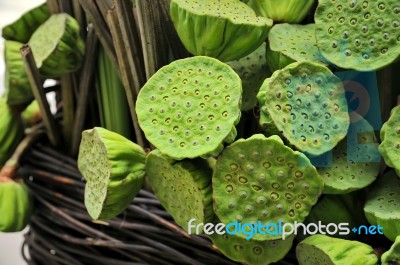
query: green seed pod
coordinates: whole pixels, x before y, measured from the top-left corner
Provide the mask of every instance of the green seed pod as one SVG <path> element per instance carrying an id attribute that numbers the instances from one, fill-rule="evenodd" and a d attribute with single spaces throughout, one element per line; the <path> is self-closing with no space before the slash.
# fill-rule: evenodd
<path id="1" fill-rule="evenodd" d="M 136 105 L 136 110 L 139 124 L 149 141 L 161 152 L 177 160 L 217 154 L 223 149 L 223 142 L 232 142 L 236 136 L 236 131 L 233 127 L 238 123 L 241 114 L 240 110 L 242 89 L 239 76 L 227 65 L 213 58 L 201 56 L 177 60 L 168 65 L 161 68 L 148 80 L 139 93 Z"/>
<path id="2" fill-rule="evenodd" d="M 351 0 L 335 2 L 335 3 L 330 0 L 318 0 L 319 4 L 315 13 L 316 33 L 316 37 L 318 45 L 322 54 L 327 60 L 340 67 L 347 69 L 352 69 L 362 71 L 373 71 L 382 68 L 396 60 L 400 55 L 400 36 L 398 33 L 400 29 L 400 6 L 398 0 L 387 0 L 375 1 L 367 0 L 361 1 Z"/>
<path id="3" fill-rule="evenodd" d="M 38 27 L 46 21 L 50 16 L 47 4 L 42 4 L 30 10 L 25 13 L 17 20 L 10 24 L 5 26 L 2 30 L 2 37 L 7 40 L 11 40 L 16 41 L 22 43 L 27 43 L 32 35 Z"/>
<path id="4" fill-rule="evenodd" d="M 302 25 L 290 24 L 276 24 L 271 30 L 268 37 L 268 44 L 266 59 L 271 72 L 281 69 L 292 63 L 307 61 L 323 64 L 327 64 L 325 60 L 322 56 L 317 46 L 315 38 L 315 24 Z"/>
<path id="5" fill-rule="evenodd" d="M 20 49 L 23 45 L 22 43 L 13 41 L 5 41 L 4 51 L 5 67 L 5 83 L 7 103 L 11 106 L 29 104 L 34 98 L 22 58 L 20 51 Z"/>
<path id="6" fill-rule="evenodd" d="M 374 252 L 372 247 L 363 243 L 357 241 L 353 241 L 330 237 L 325 235 L 313 235 L 299 243 L 296 248 L 296 255 L 300 265 L 359 265 L 361 264 L 366 265 L 378 265 L 378 259 Z"/>
<path id="7" fill-rule="evenodd" d="M 285 23 L 283 22 L 292 23 L 299 23 L 304 19 L 311 8 L 313 6 L 314 0 L 250 0 L 246 3 L 255 10 L 258 15 L 265 17 L 271 18 L 274 22 Z"/>
<path id="8" fill-rule="evenodd" d="M 369 223 L 373 225 L 380 225 L 383 229 L 383 234 L 393 242 L 400 233 L 400 210 L 398 206 L 400 203 L 400 180 L 395 173 L 395 172 L 391 171 L 376 180 L 369 190 L 364 208 L 365 215 Z"/>
<path id="9" fill-rule="evenodd" d="M 12 180 L 4 180 L 0 178 L 0 210 L 1 214 L 0 223 L 0 232 L 18 232 L 23 230 L 27 225 L 33 209 L 32 200 L 29 190 L 26 185 L 22 183 L 18 183 Z"/>
<path id="10" fill-rule="evenodd" d="M 236 235 L 229 235 L 226 233 L 222 235 L 215 234 L 209 235 L 209 236 L 216 248 L 220 251 L 227 257 L 232 260 L 249 265 L 257 265 L 261 264 L 266 265 L 276 262 L 284 258 L 284 256 L 288 253 L 292 246 L 294 237 L 292 236 L 283 240 L 279 239 L 275 240 L 270 240 L 260 241 L 248 240 L 241 238 Z"/>
<path id="11" fill-rule="evenodd" d="M 29 44 L 32 50 L 36 64 L 43 76 L 54 78 L 60 77 L 68 73 L 73 72 L 80 68 L 83 59 L 85 43 L 80 34 L 80 27 L 78 22 L 68 14 L 62 13 L 53 15 L 34 32 L 29 41 Z"/>
<path id="12" fill-rule="evenodd" d="M 299 150 L 312 155 L 320 155 L 330 150 L 337 145 L 337 143 L 345 137 L 349 126 L 349 118 L 347 102 L 345 96 L 345 92 L 341 80 L 334 75 L 329 69 L 322 65 L 309 62 L 300 62 L 291 64 L 281 70 L 275 71 L 271 78 L 265 80 L 257 96 L 261 110 L 260 116 L 266 115 L 268 116 L 260 121 L 267 121 L 267 127 L 277 127 L 267 132 L 271 134 L 277 131 L 292 145 Z"/>
<path id="13" fill-rule="evenodd" d="M 0 101 L 0 167 L 4 165 L 4 164 L 10 157 L 14 151 L 18 144 L 22 138 L 24 133 L 24 128 L 21 120 L 19 116 L 11 110 L 7 103 L 5 98 L 1 96 Z"/>
<path id="14" fill-rule="evenodd" d="M 326 226 L 332 223 L 335 224 L 348 223 L 350 227 L 355 227 L 361 225 L 366 225 L 367 221 L 364 216 L 363 207 L 364 199 L 363 193 L 355 192 L 342 195 L 325 195 L 311 210 L 309 214 L 305 219 L 304 224 L 308 224 L 312 223 L 317 224 L 321 221 L 321 224 Z M 342 235 L 339 230 L 335 231 L 332 227 L 327 227 L 324 232 L 328 235 L 334 237 L 346 239 L 352 239 L 357 235 L 353 233 Z M 306 235 L 302 229 L 301 231 L 297 233 L 297 239 L 302 240 L 309 236 L 307 233 Z"/>
<path id="15" fill-rule="evenodd" d="M 241 110 L 245 111 L 249 110 L 253 108 L 257 105 L 257 100 L 256 96 L 265 78 L 272 76 L 266 64 L 266 45 L 265 41 L 262 45 L 253 52 L 247 56 L 242 58 L 235 61 L 228 62 L 227 64 L 232 67 L 235 72 L 239 75 L 242 81 L 242 86 L 243 90 Z"/>
<path id="16" fill-rule="evenodd" d="M 83 131 L 78 158 L 78 166 L 79 170 L 86 180 L 85 195 L 84 202 L 89 214 L 93 219 L 102 220 L 110 219 L 121 213 L 131 202 L 143 185 L 145 173 L 145 151 L 139 146 L 120 135 L 100 127 L 96 127 L 92 129 Z"/>
<path id="17" fill-rule="evenodd" d="M 381 258 L 381 265 L 395 265 L 399 264 L 400 260 L 400 236 L 397 236 L 394 243 L 393 244 L 389 250 L 384 253 L 383 254 Z"/>
<path id="18" fill-rule="evenodd" d="M 382 126 L 380 134 L 381 140 L 382 141 L 379 146 L 379 150 L 385 162 L 388 166 L 393 167 L 396 171 L 399 176 L 400 174 L 400 106 L 398 106 L 392 109 L 390 117 L 388 121 Z"/>
<path id="19" fill-rule="evenodd" d="M 195 226 L 200 223 L 207 223 L 212 221 L 214 217 L 212 202 L 212 198 L 211 181 L 212 171 L 205 160 L 199 158 L 194 160 L 186 160 L 178 162 L 162 154 L 158 150 L 154 150 L 148 154 L 146 161 L 146 172 L 155 194 L 163 206 L 171 215 L 174 219 L 176 223 L 187 231 L 189 222 L 192 218 L 195 218 L 193 225 Z M 202 232 L 203 227 L 201 226 L 198 232 Z M 197 232 L 192 229 L 191 233 Z"/>
<path id="20" fill-rule="evenodd" d="M 282 140 L 277 135 L 267 138 L 259 133 L 245 140 L 241 139 L 225 148 L 217 161 L 213 177 L 213 191 L 215 215 L 225 224 L 236 221 L 241 223 L 272 222 L 277 224 L 280 220 L 284 223 L 302 222 L 318 199 L 323 189 L 323 182 L 316 170 L 305 155 L 291 149 L 283 144 Z M 271 240 L 281 238 L 281 235 L 266 233 L 265 235 L 259 234 L 253 236 L 254 240 Z M 237 234 L 244 239 L 246 234 Z"/>
<path id="21" fill-rule="evenodd" d="M 194 55 L 203 55 L 213 57 L 225 62 L 235 60 L 243 57 L 249 54 L 256 49 L 264 42 L 273 23 L 271 19 L 261 17 L 257 17 L 254 11 L 244 3 L 237 0 L 210 0 L 196 1 L 172 0 L 170 6 L 170 15 L 176 30 L 182 42 L 187 50 Z"/>
<path id="22" fill-rule="evenodd" d="M 358 121 L 350 124 L 349 134 L 332 150 L 332 164 L 328 167 L 321 167 L 317 169 L 325 184 L 323 193 L 328 194 L 342 194 L 361 189 L 370 185 L 375 180 L 379 173 L 380 169 L 380 163 L 371 161 L 380 161 L 377 141 L 373 127 L 367 121 L 357 114 L 353 113 Z"/>
<path id="23" fill-rule="evenodd" d="M 39 121 L 41 120 L 42 116 L 40 108 L 38 103 L 35 99 L 32 103 L 27 106 L 25 110 L 21 113 L 21 117 L 25 127 L 29 127 L 35 124 Z"/>

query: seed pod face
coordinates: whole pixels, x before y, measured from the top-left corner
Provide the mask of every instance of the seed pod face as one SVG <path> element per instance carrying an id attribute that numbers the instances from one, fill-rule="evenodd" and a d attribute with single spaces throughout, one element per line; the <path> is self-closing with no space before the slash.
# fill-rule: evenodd
<path id="1" fill-rule="evenodd" d="M 155 194 L 161 203 L 174 219 L 176 223 L 187 231 L 189 222 L 192 218 L 196 218 L 192 224 L 195 226 L 199 223 L 207 223 L 213 220 L 214 215 L 212 203 L 211 177 L 212 171 L 208 165 L 206 160 L 199 159 L 193 160 L 187 160 L 178 162 L 164 155 L 158 150 L 153 150 L 146 158 L 146 172 Z M 192 229 L 191 233 L 197 232 Z M 197 231 L 202 232 L 202 230 Z"/>
<path id="2" fill-rule="evenodd" d="M 269 44 L 266 58 L 271 72 L 281 69 L 292 63 L 306 61 L 324 64 L 328 64 L 322 56 L 318 48 L 315 38 L 315 24 L 302 25 L 290 24 L 278 24 L 274 25 L 269 34 L 268 39 Z"/>
<path id="3" fill-rule="evenodd" d="M 380 170 L 380 162 L 375 162 L 380 160 L 380 155 L 378 151 L 378 145 L 373 127 L 367 121 L 357 114 L 354 114 L 358 121 L 350 123 L 350 128 L 347 137 L 340 142 L 332 151 L 332 164 L 328 167 L 322 167 L 318 168 L 318 172 L 323 179 L 325 184 L 323 193 L 328 194 L 344 194 L 352 191 L 361 189 L 366 187 L 374 181 L 378 175 Z"/>
<path id="4" fill-rule="evenodd" d="M 298 244 L 296 248 L 296 253 L 297 259 L 300 265 L 319 265 L 323 264 L 330 265 L 340 265 L 357 264 L 374 265 L 378 264 L 378 259 L 372 247 L 358 241 L 353 241 L 329 237 L 329 236 L 317 234 L 309 237 Z"/>
<path id="5" fill-rule="evenodd" d="M 321 65 L 308 62 L 301 62 L 291 64 L 281 70 L 274 72 L 271 78 L 266 79 L 263 84 L 257 97 L 261 108 L 261 116 L 267 114 L 267 121 L 269 118 L 280 133 L 287 139 L 290 144 L 294 146 L 299 150 L 312 155 L 320 155 L 332 149 L 341 140 L 345 137 L 349 126 L 349 118 L 347 102 L 345 96 L 345 92 L 341 80 L 337 77 L 327 68 Z"/>
<path id="6" fill-rule="evenodd" d="M 23 45 L 22 43 L 14 41 L 5 41 L 4 52 L 4 56 L 6 68 L 5 75 L 5 82 L 7 103 L 12 106 L 17 105 L 24 105 L 30 103 L 34 97 L 30 85 L 23 61 L 21 56 L 20 49 Z"/>
<path id="7" fill-rule="evenodd" d="M 367 194 L 367 200 L 364 207 L 364 212 L 369 223 L 373 225 L 379 225 L 384 228 L 382 233 L 393 242 L 400 233 L 400 211 L 398 206 L 400 203 L 400 180 L 396 174 L 392 170 L 376 180 Z"/>
<path id="8" fill-rule="evenodd" d="M 387 165 L 395 169 L 399 176 L 400 174 L 400 106 L 396 106 L 391 112 L 389 120 L 382 126 L 380 134 L 381 140 L 382 141 L 379 146 L 379 150 Z"/>
<path id="9" fill-rule="evenodd" d="M 243 92 L 242 99 L 242 103 L 241 110 L 246 111 L 251 109 L 255 107 L 257 103 L 257 99 L 256 96 L 265 78 L 272 76 L 266 64 L 266 43 L 264 43 L 253 52 L 247 56 L 242 58 L 235 61 L 228 62 L 227 64 L 232 67 L 235 72 L 239 75 L 242 81 Z"/>
<path id="10" fill-rule="evenodd" d="M 0 100 L 0 168 L 8 160 L 16 148 L 18 144 L 22 138 L 24 134 L 24 128 L 21 120 L 19 116 L 11 110 L 6 101 L 5 97 L 1 97 Z"/>
<path id="11" fill-rule="evenodd" d="M 14 181 L 10 180 L 4 181 L 0 180 L 0 210 L 1 214 L 0 223 L 0 232 L 16 232 L 21 231 L 27 226 L 33 207 L 32 202 L 32 198 L 27 187 L 22 183 L 18 183 Z"/>
<path id="12" fill-rule="evenodd" d="M 232 260 L 249 265 L 257 265 L 261 264 L 266 265 L 276 262 L 284 258 L 284 256 L 288 253 L 292 246 L 294 237 L 292 236 L 283 240 L 280 239 L 274 240 L 256 241 L 252 239 L 248 240 L 241 238 L 236 235 L 229 235 L 226 233 L 222 235 L 215 234 L 209 235 L 209 236 L 216 248 L 220 251 L 227 257 Z"/>
<path id="13" fill-rule="evenodd" d="M 246 140 L 241 139 L 225 148 L 217 161 L 213 177 L 213 186 L 214 208 L 217 217 L 225 224 L 237 221 L 241 223 L 272 222 L 277 223 L 281 221 L 285 223 L 302 222 L 318 199 L 323 189 L 323 182 L 319 175 L 306 156 L 283 145 L 282 140 L 277 136 L 267 137 L 257 134 Z M 254 240 L 269 240 L 278 239 L 282 235 L 274 235 L 268 233 L 264 235 L 258 234 L 254 236 Z M 237 236 L 245 238 L 244 233 Z"/>
<path id="14" fill-rule="evenodd" d="M 32 9 L 25 13 L 18 19 L 12 23 L 6 26 L 2 30 L 2 37 L 7 40 L 16 41 L 22 43 L 27 43 L 32 35 L 38 27 L 46 21 L 50 16 L 47 4 L 46 3 Z"/>
<path id="15" fill-rule="evenodd" d="M 102 220 L 110 219 L 121 213 L 131 202 L 134 197 L 136 196 L 143 184 L 145 173 L 145 151 L 139 146 L 120 135 L 102 128 L 97 127 L 92 129 L 83 131 L 79 152 L 78 161 L 78 166 L 79 170 L 86 180 L 85 195 L 85 205 L 89 214 L 93 219 Z"/>
<path id="16" fill-rule="evenodd" d="M 149 141 L 161 152 L 177 160 L 185 158 L 193 158 L 218 153 L 222 150 L 224 141 L 229 142 L 233 140 L 234 126 L 238 123 L 241 114 L 240 110 L 242 89 L 239 76 L 227 65 L 213 58 L 201 56 L 194 57 L 175 61 L 168 65 L 161 68 L 148 80 L 139 93 L 136 105 L 136 110 L 139 124 Z"/>
<path id="17" fill-rule="evenodd" d="M 29 41 L 30 46 L 35 59 L 36 64 L 39 69 L 41 74 L 47 77 L 57 78 L 68 73 L 76 71 L 81 65 L 83 58 L 85 44 L 80 34 L 80 27 L 78 22 L 70 15 L 63 13 L 53 15 L 35 31 Z"/>
<path id="18" fill-rule="evenodd" d="M 398 34 L 400 29 L 400 5 L 398 0 L 391 0 L 373 1 L 367 0 L 361 1 L 349 0 L 333 3 L 329 0 L 320 0 L 315 14 L 316 32 L 316 37 L 318 45 L 324 57 L 335 65 L 347 69 L 353 69 L 361 71 L 374 71 L 392 63 L 400 56 L 400 35 Z"/>
<path id="19" fill-rule="evenodd" d="M 315 0 L 249 0 L 248 5 L 254 9 L 259 16 L 271 18 L 274 22 L 285 23 L 299 23 L 304 19 L 311 8 Z"/>
<path id="20" fill-rule="evenodd" d="M 381 265 L 393 265 L 397 264 L 400 259 L 400 236 L 397 236 L 395 241 L 389 250 L 384 253 L 383 254 L 381 257 Z"/>
<path id="21" fill-rule="evenodd" d="M 201 55 L 213 57 L 225 62 L 239 59 L 249 54 L 256 49 L 264 42 L 268 35 L 269 30 L 272 26 L 273 20 L 261 17 L 257 17 L 254 11 L 244 3 L 238 0 L 210 0 L 196 1 L 172 0 L 170 6 L 170 15 L 176 30 L 182 42 L 187 50 L 194 55 Z"/>

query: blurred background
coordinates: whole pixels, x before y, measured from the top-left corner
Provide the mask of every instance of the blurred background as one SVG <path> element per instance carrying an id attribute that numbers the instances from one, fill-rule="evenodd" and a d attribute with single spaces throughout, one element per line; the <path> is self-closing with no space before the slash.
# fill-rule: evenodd
<path id="1" fill-rule="evenodd" d="M 25 263 L 21 256 L 21 248 L 23 240 L 23 235 L 25 231 L 19 233 L 4 233 L 0 232 L 0 265 L 24 265 Z M 44 2 L 43 0 L 0 0 L 0 28 L 12 22 L 18 18 L 26 11 L 31 8 L 36 6 Z M 4 45 L 3 40 L 0 35 L 0 96 L 4 91 L 4 72 L 3 49 Z M 2 214 L 0 211 L 0 219 Z"/>

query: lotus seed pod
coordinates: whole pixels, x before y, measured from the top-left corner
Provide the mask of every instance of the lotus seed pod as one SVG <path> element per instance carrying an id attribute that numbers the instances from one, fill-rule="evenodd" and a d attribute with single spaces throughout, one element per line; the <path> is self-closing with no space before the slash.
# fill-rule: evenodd
<path id="1" fill-rule="evenodd" d="M 4 51 L 5 67 L 5 83 L 7 103 L 11 106 L 18 105 L 23 105 L 28 104 L 32 101 L 34 97 L 32 92 L 20 51 L 20 49 L 23 45 L 22 43 L 13 41 L 5 41 Z"/>
<path id="2" fill-rule="evenodd" d="M 396 60 L 400 55 L 400 35 L 398 34 L 400 29 L 400 5 L 398 0 L 386 0 L 376 1 L 366 0 L 360 1 L 352 0 L 340 1 L 335 3 L 330 0 L 318 0 L 319 4 L 315 13 L 316 33 L 316 37 L 318 45 L 322 54 L 327 60 L 340 67 L 347 69 L 352 69 L 362 71 L 372 71 L 382 68 Z"/>
<path id="3" fill-rule="evenodd" d="M 176 223 L 189 232 L 188 227 L 189 221 L 194 217 L 193 227 L 200 223 L 207 223 L 212 221 L 214 217 L 212 202 L 211 177 L 212 171 L 205 159 L 187 160 L 178 162 L 164 155 L 158 150 L 153 150 L 146 158 L 146 172 L 155 194 L 163 206 L 171 215 L 174 219 Z M 192 233 L 196 233 L 196 229 L 189 231 Z M 202 232 L 203 227 L 198 232 Z"/>
<path id="4" fill-rule="evenodd" d="M 6 101 L 4 96 L 0 98 L 0 167 L 4 165 L 4 164 L 10 157 L 14 151 L 18 144 L 22 138 L 24 133 L 24 129 L 23 124 L 19 116 L 11 110 Z"/>
<path id="5" fill-rule="evenodd" d="M 100 127 L 96 127 L 92 129 L 83 131 L 80 146 L 78 158 L 78 166 L 79 170 L 86 180 L 84 203 L 89 214 L 93 219 L 102 220 L 108 220 L 118 215 L 128 206 L 139 191 L 143 184 L 145 173 L 145 152 L 141 147 L 118 134 Z"/>
<path id="6" fill-rule="evenodd" d="M 232 222 L 249 223 L 265 222 L 276 223 L 280 221 L 287 223 L 302 222 L 318 199 L 323 189 L 323 182 L 316 170 L 305 155 L 286 146 L 278 136 L 266 137 L 260 134 L 256 134 L 246 140 L 240 139 L 224 149 L 217 161 L 213 177 L 213 193 L 215 214 L 225 224 Z M 269 233 L 253 235 L 254 240 L 274 240 L 282 237 L 272 226 Z M 246 234 L 237 234 L 244 239 Z"/>
<path id="7" fill-rule="evenodd" d="M 254 9 L 259 16 L 271 18 L 274 22 L 285 23 L 283 22 L 294 23 L 299 23 L 304 19 L 311 8 L 313 6 L 314 0 L 249 0 L 247 4 Z"/>
<path id="8" fill-rule="evenodd" d="M 393 244 L 389 250 L 384 253 L 383 254 L 381 258 L 381 265 L 395 265 L 399 264 L 400 260 L 400 236 L 397 236 L 394 243 Z"/>
<path id="9" fill-rule="evenodd" d="M 224 141 L 229 143 L 233 141 L 236 135 L 235 125 L 239 122 L 242 90 L 240 78 L 229 66 L 213 58 L 201 56 L 177 60 L 168 65 L 161 68 L 152 76 L 142 88 L 137 99 L 136 108 L 139 124 L 149 141 L 161 152 L 177 160 L 187 158 L 204 157 L 217 154 L 222 150 Z"/>
<path id="10" fill-rule="evenodd" d="M 32 35 L 38 27 L 46 21 L 50 16 L 47 4 L 42 4 L 30 10 L 25 13 L 17 20 L 10 24 L 5 26 L 2 30 L 2 37 L 7 40 L 11 40 L 16 41 L 22 43 L 27 43 Z"/>
<path id="11" fill-rule="evenodd" d="M 332 151 L 332 164 L 328 167 L 321 167 L 317 169 L 320 175 L 324 180 L 324 189 L 323 193 L 328 194 L 343 194 L 369 186 L 375 180 L 379 173 L 380 169 L 380 163 L 375 161 L 380 161 L 380 156 L 378 150 L 378 146 L 373 127 L 367 121 L 357 114 L 352 113 L 357 121 L 350 124 L 349 132 L 346 138 L 341 141 Z"/>
<path id="12" fill-rule="evenodd" d="M 268 39 L 269 43 L 266 56 L 268 65 L 272 73 L 273 72 L 283 68 L 292 63 L 307 61 L 323 64 L 327 64 L 325 60 L 322 56 L 317 46 L 315 38 L 315 24 L 302 25 L 290 24 L 278 24 L 274 25 L 269 34 Z"/>
<path id="13" fill-rule="evenodd" d="M 0 178 L 0 211 L 1 215 L 0 222 L 0 232 L 15 232 L 22 231 L 27 225 L 32 212 L 33 207 L 32 202 L 32 198 L 28 189 L 25 184 L 16 182 L 7 178 Z"/>
<path id="14" fill-rule="evenodd" d="M 378 265 L 378 259 L 374 252 L 372 247 L 361 242 L 329 237 L 325 235 L 313 235 L 302 241 L 296 246 L 296 255 L 300 265 L 322 265 L 320 264 L 329 265 Z"/>
<path id="15" fill-rule="evenodd" d="M 264 42 L 273 23 L 271 19 L 256 16 L 255 12 L 248 6 L 244 3 L 237 0 L 208 0 L 198 1 L 172 0 L 170 6 L 170 15 L 176 30 L 182 42 L 187 50 L 194 55 L 201 55 L 213 57 L 225 62 L 236 60 L 241 58 L 249 54 L 256 49 Z"/>
<path id="16" fill-rule="evenodd" d="M 80 68 L 83 57 L 85 44 L 80 34 L 80 27 L 78 22 L 70 15 L 63 13 L 53 15 L 34 32 L 29 41 L 30 46 L 35 59 L 36 64 L 43 76 L 54 78 L 60 77 L 68 73 L 73 72 Z"/>
<path id="17" fill-rule="evenodd" d="M 362 194 L 356 192 L 345 194 L 346 195 L 325 195 L 311 210 L 309 214 L 305 219 L 304 224 L 318 224 L 319 222 L 326 227 L 323 232 L 330 236 L 345 239 L 353 239 L 356 235 L 355 233 L 341 234 L 339 230 L 330 224 L 348 223 L 349 228 L 367 224 L 367 221 L 364 216 Z M 303 229 L 297 233 L 297 239 L 302 240 L 310 235 L 305 233 Z"/>
<path id="18" fill-rule="evenodd" d="M 371 187 L 367 195 L 367 200 L 364 207 L 365 216 L 370 224 L 375 225 L 380 225 L 383 229 L 383 234 L 392 241 L 395 241 L 396 237 L 400 234 L 400 208 L 397 206 L 400 205 L 400 180 L 397 176 L 394 171 L 391 171 L 376 180 Z"/>
<path id="19" fill-rule="evenodd" d="M 260 241 L 248 240 L 241 238 L 234 234 L 233 235 L 223 234 L 224 235 L 214 234 L 208 235 L 217 249 L 222 252 L 225 256 L 234 261 L 249 265 L 257 265 L 261 264 L 266 265 L 276 262 L 284 258 L 284 257 L 290 250 L 293 243 L 294 235 L 284 240 L 281 239 Z"/>
<path id="20" fill-rule="evenodd" d="M 382 126 L 380 134 L 381 139 L 381 143 L 379 146 L 379 150 L 386 164 L 391 167 L 395 169 L 398 175 L 400 175 L 400 106 L 398 106 L 392 109 L 390 117 L 388 121 Z"/>
<path id="21" fill-rule="evenodd" d="M 228 62 L 227 64 L 232 67 L 235 72 L 239 75 L 242 81 L 242 86 L 243 90 L 241 110 L 246 111 L 251 109 L 255 107 L 257 103 L 257 99 L 256 96 L 264 80 L 271 75 L 266 63 L 266 44 L 265 41 L 262 45 L 253 52 L 247 56 L 242 58 L 235 61 Z"/>
<path id="22" fill-rule="evenodd" d="M 277 71 L 269 78 L 265 80 L 257 96 L 261 109 L 260 116 L 267 115 L 266 120 L 272 120 L 268 127 L 277 127 L 273 131 L 278 131 L 288 142 L 299 150 L 312 155 L 320 155 L 330 150 L 338 144 L 346 135 L 349 125 L 349 118 L 347 102 L 345 96 L 345 92 L 341 81 L 325 66 L 309 62 L 297 62 L 289 65 L 283 69 Z"/>

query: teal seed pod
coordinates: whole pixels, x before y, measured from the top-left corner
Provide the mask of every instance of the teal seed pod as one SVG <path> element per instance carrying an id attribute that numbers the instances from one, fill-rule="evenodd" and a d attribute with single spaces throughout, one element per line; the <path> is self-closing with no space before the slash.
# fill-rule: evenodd
<path id="1" fill-rule="evenodd" d="M 390 171 L 375 181 L 368 191 L 367 198 L 364 208 L 365 215 L 369 223 L 373 225 L 380 225 L 383 229 L 383 233 L 389 240 L 395 241 L 396 237 L 400 234 L 400 210 L 398 206 L 400 203 L 400 180 L 394 171 Z"/>
<path id="2" fill-rule="evenodd" d="M 318 172 L 324 180 L 324 189 L 323 193 L 328 194 L 344 194 L 367 187 L 375 180 L 379 173 L 380 169 L 380 162 L 373 161 L 380 161 L 380 156 L 378 150 L 378 144 L 373 127 L 363 118 L 357 114 L 352 113 L 357 121 L 351 123 L 349 131 L 351 132 L 332 150 L 332 162 L 330 166 L 317 168 Z"/>
<path id="3" fill-rule="evenodd" d="M 395 265 L 399 264 L 400 260 L 400 236 L 397 236 L 394 243 L 393 244 L 389 250 L 382 254 L 381 259 L 381 265 Z"/>
<path id="4" fill-rule="evenodd" d="M 154 192 L 157 197 L 163 206 L 171 215 L 174 219 L 176 223 L 189 232 L 188 227 L 189 221 L 194 218 L 192 225 L 195 226 L 200 223 L 207 223 L 212 221 L 214 217 L 214 213 L 212 203 L 212 197 L 211 182 L 212 170 L 209 166 L 207 161 L 199 158 L 192 160 L 176 161 L 164 155 L 158 150 L 154 150 L 146 156 L 146 172 Z M 200 226 L 201 229 L 197 232 L 202 232 L 204 227 Z M 194 229 L 191 233 L 197 233 Z"/>
<path id="5" fill-rule="evenodd" d="M 5 69 L 5 83 L 6 93 L 5 93 L 7 102 L 10 106 L 21 105 L 25 105 L 30 103 L 34 98 L 30 85 L 21 54 L 20 49 L 23 45 L 22 43 L 14 41 L 5 41 L 4 49 Z"/>
<path id="6" fill-rule="evenodd" d="M 80 27 L 78 22 L 71 16 L 65 13 L 62 13 L 53 15 L 34 32 L 28 43 L 30 46 L 37 66 L 43 76 L 51 78 L 57 78 L 69 73 L 73 72 L 80 68 L 83 58 L 85 45 L 80 33 Z"/>
<path id="7" fill-rule="evenodd" d="M 157 71 L 142 88 L 137 99 L 136 108 L 139 124 L 149 141 L 161 152 L 177 160 L 186 158 L 205 157 L 218 154 L 223 149 L 223 142 L 231 143 L 236 138 L 236 130 L 234 126 L 238 123 L 241 114 L 240 110 L 242 90 L 240 78 L 229 66 L 213 58 L 202 56 L 198 56 L 175 61 Z"/>
<path id="8" fill-rule="evenodd" d="M 294 236 L 290 236 L 284 240 L 281 239 L 260 241 L 248 240 L 241 238 L 236 235 L 229 235 L 226 233 L 222 235 L 215 234 L 209 235 L 215 247 L 225 255 L 225 256 L 234 261 L 249 265 L 257 265 L 261 264 L 266 265 L 276 262 L 284 258 L 291 248 L 293 243 Z"/>
<path id="9" fill-rule="evenodd" d="M 305 155 L 284 145 L 281 139 L 277 136 L 265 137 L 259 133 L 247 139 L 240 139 L 225 148 L 218 158 L 213 176 L 213 193 L 215 214 L 225 224 L 232 222 L 247 223 L 268 222 L 277 224 L 280 220 L 284 223 L 302 222 L 318 199 L 323 189 L 323 182 L 316 170 Z M 271 233 L 253 235 L 254 240 L 272 240 L 281 238 L 280 234 L 271 228 Z M 246 234 L 238 234 L 239 237 L 246 238 Z"/>
<path id="10" fill-rule="evenodd" d="M 379 146 L 379 150 L 386 164 L 391 167 L 395 169 L 398 175 L 400 175 L 400 106 L 396 106 L 396 107 L 392 109 L 390 117 L 388 121 L 382 126 L 380 134 L 381 139 L 381 143 Z"/>
<path id="11" fill-rule="evenodd" d="M 283 22 L 292 23 L 300 23 L 304 19 L 311 8 L 313 6 L 314 0 L 248 0 L 247 4 L 254 9 L 259 16 L 267 17 L 273 19 L 274 22 L 285 23 Z"/>
<path id="12" fill-rule="evenodd" d="M 366 0 L 362 1 L 350 0 L 335 2 L 328 0 L 319 0 L 317 9 L 315 13 L 316 35 L 318 46 L 324 57 L 329 61 L 337 66 L 347 69 L 352 69 L 360 71 L 373 71 L 384 67 L 395 61 L 400 55 L 400 35 L 398 34 L 400 29 L 400 6 L 398 0 L 386 0 L 376 1 Z"/>
<path id="13" fill-rule="evenodd" d="M 120 214 L 131 202 L 143 185 L 145 173 L 145 152 L 141 147 L 118 134 L 100 127 L 96 127 L 92 129 L 83 131 L 79 150 L 78 161 L 78 168 L 86 181 L 84 201 L 87 210 L 90 216 L 96 220 L 108 220 Z"/>
<path id="14" fill-rule="evenodd" d="M 253 108 L 257 105 L 257 100 L 256 96 L 265 78 L 272 76 L 270 72 L 266 63 L 266 45 L 265 41 L 262 45 L 249 55 L 235 61 L 228 62 L 227 64 L 232 67 L 235 72 L 239 75 L 242 81 L 242 90 L 243 88 L 242 103 L 241 110 L 245 111 L 249 110 Z"/>
<path id="15" fill-rule="evenodd" d="M 200 55 L 213 57 L 225 62 L 239 59 L 249 54 L 256 49 L 266 40 L 269 31 L 273 23 L 271 19 L 256 16 L 255 12 L 248 6 L 244 3 L 238 0 L 208 0 L 198 1 L 172 0 L 170 6 L 170 13 L 171 19 L 180 38 L 186 49 L 194 55 Z"/>
<path id="16" fill-rule="evenodd" d="M 22 43 L 27 43 L 32 35 L 38 27 L 42 24 L 50 17 L 50 13 L 48 7 L 46 3 L 44 3 L 28 11 L 15 21 L 8 25 L 2 28 L 2 36 L 5 40 L 9 40 L 16 41 Z"/>
<path id="17" fill-rule="evenodd" d="M 294 62 L 300 62 L 307 61 L 327 65 L 326 61 L 322 56 L 318 48 L 315 38 L 315 24 L 301 25 L 284 23 L 286 24 L 278 24 L 274 25 L 269 34 L 268 39 L 268 44 L 266 59 L 271 72 L 279 70 Z"/>
<path id="18" fill-rule="evenodd" d="M 346 136 L 350 121 L 345 93 L 341 80 L 337 77 L 326 67 L 322 65 L 309 62 L 297 62 L 289 65 L 284 68 L 273 73 L 273 75 L 265 80 L 257 96 L 260 107 L 260 124 L 264 129 L 268 129 L 267 133 L 272 134 L 277 132 L 287 140 L 292 145 L 300 151 L 313 155 L 320 155 L 330 150 L 334 147 Z"/>
<path id="19" fill-rule="evenodd" d="M 345 239 L 334 238 L 324 235 L 313 235 L 300 242 L 296 248 L 296 255 L 300 265 L 322 265 L 320 264 L 329 265 L 378 265 L 378 257 L 375 255 L 372 247 L 366 244 L 356 241 L 345 240 Z"/>

